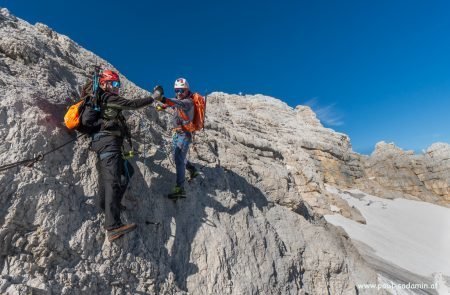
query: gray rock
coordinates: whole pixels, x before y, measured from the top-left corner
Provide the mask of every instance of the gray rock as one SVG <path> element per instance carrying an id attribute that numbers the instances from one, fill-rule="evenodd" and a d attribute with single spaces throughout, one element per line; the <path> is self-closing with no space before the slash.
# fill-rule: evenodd
<path id="1" fill-rule="evenodd" d="M 376 195 L 382 196 L 390 198 L 401 197 L 421 200 L 445 206 L 449 206 L 450 202 L 450 144 L 438 143 L 434 144 L 428 148 L 426 152 L 420 155 L 416 155 L 411 151 L 404 151 L 393 144 L 388 144 L 384 142 L 380 142 L 371 156 L 365 162 L 365 169 L 368 180 L 361 184 L 361 188 Z"/>
<path id="2" fill-rule="evenodd" d="M 94 205 L 98 189 L 95 155 L 88 151 L 88 139 L 82 138 L 49 155 L 32 167 L 18 167 L 0 173 L 0 273 L 10 279 L 0 279 L 0 291 L 12 294 L 112 294 L 353 294 L 357 294 L 359 283 L 377 283 L 376 272 L 367 265 L 345 232 L 324 222 L 323 215 L 334 211 L 364 223 L 359 212 L 340 201 L 325 189 L 326 184 L 347 189 L 357 187 L 387 195 L 392 192 L 404 196 L 422 198 L 439 203 L 449 198 L 448 157 L 449 146 L 445 144 L 434 145 L 420 157 L 381 145 L 370 158 L 353 153 L 348 136 L 323 127 L 310 108 L 299 106 L 294 109 L 279 100 L 261 95 L 231 95 L 215 91 L 209 95 L 205 130 L 197 134 L 189 158 L 202 169 L 204 177 L 188 186 L 188 198 L 175 204 L 164 197 L 173 183 L 175 170 L 168 156 L 169 114 L 158 114 L 150 108 L 126 114 L 139 155 L 133 162 L 136 173 L 122 203 L 128 208 L 121 217 L 138 225 L 138 229 L 111 245 L 101 228 L 103 215 Z M 30 25 L 2 9 L 0 16 L 0 165 L 36 156 L 75 138 L 62 124 L 64 111 L 87 77 L 90 65 L 101 64 L 113 68 L 109 63 L 43 24 Z M 135 98 L 148 94 L 122 76 L 124 97 Z"/>

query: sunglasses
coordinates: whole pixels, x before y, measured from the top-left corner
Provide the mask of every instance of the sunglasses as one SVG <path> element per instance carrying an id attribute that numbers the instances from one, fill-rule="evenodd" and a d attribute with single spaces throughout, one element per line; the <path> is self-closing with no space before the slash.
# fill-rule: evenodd
<path id="1" fill-rule="evenodd" d="M 185 89 L 175 89 L 175 93 L 177 94 L 181 94 L 185 92 Z"/>
<path id="2" fill-rule="evenodd" d="M 111 81 L 111 86 L 115 88 L 120 88 L 121 86 L 121 85 L 120 81 Z"/>

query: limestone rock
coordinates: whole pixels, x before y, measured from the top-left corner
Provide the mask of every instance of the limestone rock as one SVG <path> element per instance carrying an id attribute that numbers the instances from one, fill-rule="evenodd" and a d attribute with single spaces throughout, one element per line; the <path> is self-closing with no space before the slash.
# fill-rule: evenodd
<path id="1" fill-rule="evenodd" d="M 404 151 L 393 144 L 388 144 L 384 142 L 380 142 L 371 156 L 365 162 L 365 169 L 368 180 L 361 185 L 366 191 L 370 191 L 377 195 L 392 198 L 399 197 L 403 197 L 422 200 L 445 206 L 450 206 L 450 145 L 443 143 L 439 143 L 432 145 L 423 155 L 416 155 L 411 151 Z"/>
<path id="2" fill-rule="evenodd" d="M 371 191 L 377 189 L 386 195 L 391 192 L 421 198 L 438 203 L 448 200 L 448 144 L 433 145 L 424 156 L 417 156 L 381 145 L 370 158 L 353 153 L 348 136 L 323 127 L 310 108 L 299 106 L 294 109 L 279 100 L 262 95 L 231 95 L 216 91 L 209 95 L 205 131 L 198 133 L 190 154 L 190 159 L 201 168 L 204 177 L 188 186 L 188 199 L 175 204 L 164 197 L 174 183 L 175 171 L 170 159 L 169 114 L 159 114 L 149 108 L 125 114 L 131 127 L 135 146 L 141 154 L 132 161 L 136 173 L 122 203 L 128 208 L 121 217 L 138 225 L 138 229 L 112 245 L 106 241 L 102 226 L 103 214 L 94 206 L 98 188 L 95 155 L 88 151 L 88 139 L 82 138 L 46 156 L 32 167 L 19 167 L 0 173 L 0 291 L 13 293 L 72 294 L 319 294 L 357 294 L 359 283 L 376 283 L 377 275 L 364 261 L 345 232 L 326 223 L 322 215 L 337 212 L 361 222 L 365 222 L 359 212 L 327 191 L 326 185 L 344 188 L 361 187 Z M 0 165 L 34 157 L 76 138 L 62 124 L 65 109 L 87 78 L 90 66 L 100 64 L 113 68 L 109 63 L 43 24 L 32 25 L 13 16 L 5 9 L 0 9 Z M 124 97 L 135 98 L 149 94 L 121 76 Z"/>

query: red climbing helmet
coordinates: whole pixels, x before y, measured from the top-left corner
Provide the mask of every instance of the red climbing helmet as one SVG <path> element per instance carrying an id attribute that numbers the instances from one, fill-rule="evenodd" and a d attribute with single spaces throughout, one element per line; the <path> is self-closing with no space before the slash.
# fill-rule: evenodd
<path id="1" fill-rule="evenodd" d="M 111 70 L 103 70 L 101 74 L 100 73 L 99 83 L 101 84 L 108 81 L 120 81 L 119 75 L 115 72 Z"/>

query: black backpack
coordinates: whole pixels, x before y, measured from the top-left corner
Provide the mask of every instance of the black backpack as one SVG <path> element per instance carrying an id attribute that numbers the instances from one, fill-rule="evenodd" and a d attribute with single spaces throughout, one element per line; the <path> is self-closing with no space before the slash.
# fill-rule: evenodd
<path id="1" fill-rule="evenodd" d="M 81 110 L 81 115 L 80 126 L 76 129 L 83 133 L 92 134 L 100 131 L 101 126 L 103 122 L 100 105 L 96 103 L 92 97 L 87 97 L 84 102 L 82 112 Z"/>

